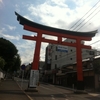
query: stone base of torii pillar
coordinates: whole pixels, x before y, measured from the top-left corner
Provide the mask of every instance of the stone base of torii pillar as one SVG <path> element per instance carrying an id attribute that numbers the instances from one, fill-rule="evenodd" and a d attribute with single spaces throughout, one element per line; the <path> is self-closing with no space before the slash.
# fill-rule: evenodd
<path id="1" fill-rule="evenodd" d="M 38 92 L 38 89 L 36 87 L 32 88 L 29 88 L 29 87 L 24 91 L 27 92 Z"/>

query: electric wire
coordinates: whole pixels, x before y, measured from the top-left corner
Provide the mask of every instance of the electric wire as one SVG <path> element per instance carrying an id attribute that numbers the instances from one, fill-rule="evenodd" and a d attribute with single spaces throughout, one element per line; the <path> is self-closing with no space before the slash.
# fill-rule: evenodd
<path id="1" fill-rule="evenodd" d="M 80 19 L 73 25 L 71 26 L 69 30 L 73 28 L 76 24 L 77 26 L 77 22 L 78 23 L 91 11 L 96 5 L 97 7 L 97 5 L 100 1 L 100 0 L 87 12 L 86 12 L 84 16 Z"/>
<path id="2" fill-rule="evenodd" d="M 100 40 L 99 40 L 95 42 L 94 42 L 91 44 L 89 45 L 92 45 L 98 42 L 100 42 Z"/>
<path id="3" fill-rule="evenodd" d="M 73 30 L 74 30 L 78 31 L 76 30 L 78 27 L 79 26 L 85 21 L 85 19 L 86 19 L 90 17 L 94 12 L 95 11 L 100 7 L 99 5 L 94 11 L 93 9 L 93 13 L 92 11 L 81 23 L 76 26 Z M 88 19 L 88 20 L 84 25 L 91 19 L 96 15 L 96 13 L 92 18 Z M 99 12 L 98 10 L 97 14 Z M 77 29 L 79 30 L 81 28 Z M 82 24 L 82 26 L 83 26 L 83 25 Z"/>
<path id="4" fill-rule="evenodd" d="M 81 26 L 75 31 L 77 31 L 81 28 L 89 21 L 100 12 L 100 9 L 98 12 L 89 19 Z"/>

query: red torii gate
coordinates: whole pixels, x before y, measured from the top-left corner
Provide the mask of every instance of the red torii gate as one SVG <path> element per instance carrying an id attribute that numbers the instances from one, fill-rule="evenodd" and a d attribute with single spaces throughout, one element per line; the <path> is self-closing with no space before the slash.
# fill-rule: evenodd
<path id="1" fill-rule="evenodd" d="M 82 39 L 83 40 L 90 41 L 92 37 L 94 37 L 97 32 L 97 30 L 90 32 L 79 32 L 71 31 L 60 29 L 55 28 L 42 25 L 36 23 L 29 20 L 28 20 L 17 13 L 15 11 L 16 16 L 17 14 L 17 19 L 21 25 L 23 25 L 25 30 L 32 31 L 32 32 L 36 32 L 37 34 L 37 36 L 29 36 L 23 35 L 23 39 L 33 40 L 36 41 L 36 44 L 34 56 L 32 68 L 34 70 L 38 70 L 39 61 L 39 57 L 40 53 L 41 42 L 46 42 L 54 44 L 58 44 L 68 46 L 76 47 L 77 67 L 77 89 L 79 90 L 83 90 L 84 88 L 83 76 L 82 65 L 82 52 L 81 50 L 82 48 L 91 49 L 91 46 L 87 46 L 83 44 L 81 44 Z M 43 38 L 42 35 L 42 34 L 53 35 L 51 36 L 56 36 L 59 38 L 56 40 L 52 40 Z M 68 38 L 75 39 L 76 41 L 76 43 L 70 43 L 62 41 L 63 36 L 64 38 Z"/>

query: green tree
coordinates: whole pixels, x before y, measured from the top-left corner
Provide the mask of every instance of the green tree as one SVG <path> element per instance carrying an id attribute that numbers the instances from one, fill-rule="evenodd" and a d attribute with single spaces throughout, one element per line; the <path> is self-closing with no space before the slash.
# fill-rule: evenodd
<path id="1" fill-rule="evenodd" d="M 14 67 L 12 67 L 12 71 L 15 71 L 20 69 L 21 63 L 20 55 L 18 53 L 14 58 Z"/>
<path id="2" fill-rule="evenodd" d="M 0 38 L 0 56 L 4 59 L 6 63 L 3 69 L 3 70 L 8 71 L 9 70 L 10 71 L 17 70 L 16 67 L 16 63 L 15 65 L 16 61 L 17 60 L 18 60 L 17 56 L 18 58 L 19 56 L 18 55 L 18 51 L 13 43 L 10 42 L 10 41 L 3 38 Z M 19 58 L 19 62 L 20 63 L 21 62 Z M 20 65 L 17 66 L 20 67 Z M 14 68 L 15 68 L 16 69 L 14 69 Z M 13 69 L 13 70 L 12 70 L 12 69 Z"/>

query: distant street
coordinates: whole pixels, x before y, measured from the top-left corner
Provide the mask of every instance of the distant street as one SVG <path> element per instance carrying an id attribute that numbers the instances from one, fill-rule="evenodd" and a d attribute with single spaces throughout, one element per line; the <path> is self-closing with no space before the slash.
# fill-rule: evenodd
<path id="1" fill-rule="evenodd" d="M 100 100 L 100 94 L 95 93 L 81 94 L 76 94 L 72 92 L 74 91 L 67 90 L 63 88 L 58 87 L 53 85 L 47 84 L 39 84 L 41 85 L 37 88 L 38 92 L 25 92 L 34 100 Z M 23 81 L 23 86 L 22 84 L 20 80 L 19 82 L 17 79 L 17 81 L 20 85 L 21 86 L 22 85 L 22 88 L 23 90 L 27 89 L 28 81 L 23 80 L 25 81 Z"/>

